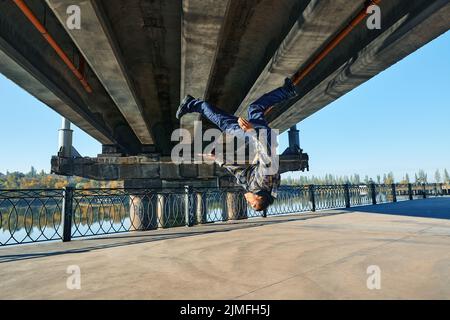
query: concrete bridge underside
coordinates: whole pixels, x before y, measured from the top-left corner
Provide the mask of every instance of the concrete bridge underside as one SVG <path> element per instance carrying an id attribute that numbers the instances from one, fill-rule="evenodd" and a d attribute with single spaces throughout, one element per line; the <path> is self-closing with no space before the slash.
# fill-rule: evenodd
<path id="1" fill-rule="evenodd" d="M 245 115 L 248 103 L 272 88 L 281 84 L 284 77 L 290 76 L 306 67 L 358 13 L 365 8 L 365 1 L 323 0 L 318 1 L 298 0 L 172 0 L 94 0 L 86 1 L 52 0 L 27 0 L 23 1 L 84 76 L 92 91 L 88 92 L 12 0 L 0 1 L 0 72 L 85 131 L 104 145 L 104 152 L 115 157 L 144 156 L 159 161 L 159 157 L 168 157 L 173 146 L 169 136 L 181 123 L 175 119 L 175 112 L 181 98 L 187 93 L 204 98 L 222 109 L 240 116 Z M 301 95 L 298 99 L 276 107 L 268 116 L 272 127 L 284 131 L 327 105 L 450 29 L 450 0 L 392 0 L 380 2 L 381 14 L 381 30 L 369 30 L 364 20 L 328 54 L 298 85 Z M 67 6 L 78 4 L 81 10 L 81 29 L 70 29 L 67 24 Z M 182 119 L 181 126 L 191 130 L 196 116 L 189 115 Z M 305 170 L 305 159 L 299 156 L 295 170 Z M 63 169 L 71 166 L 55 167 L 57 173 L 74 174 Z M 86 165 L 89 161 L 81 160 L 74 165 Z"/>
<path id="2" fill-rule="evenodd" d="M 229 222 L 189 228 L 178 228 L 71 242 L 0 248 L 0 299 L 248 299 L 450 299 L 450 231 L 449 198 L 436 198 L 306 214 Z M 79 265 L 81 273 L 81 290 L 67 290 L 67 266 Z M 369 266 L 379 266 L 381 273 L 380 289 L 368 290 L 367 283 Z"/>

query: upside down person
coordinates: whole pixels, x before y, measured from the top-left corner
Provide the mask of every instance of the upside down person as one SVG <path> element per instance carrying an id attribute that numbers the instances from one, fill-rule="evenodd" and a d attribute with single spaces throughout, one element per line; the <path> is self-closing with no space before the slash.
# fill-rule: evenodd
<path id="1" fill-rule="evenodd" d="M 199 113 L 219 128 L 222 132 L 235 136 L 246 136 L 255 137 L 262 128 L 268 131 L 267 140 L 270 141 L 270 134 L 271 130 L 265 118 L 265 113 L 274 105 L 298 96 L 297 89 L 290 79 L 286 79 L 283 86 L 265 94 L 249 106 L 248 111 L 248 120 L 231 115 L 213 106 L 205 101 L 195 99 L 188 94 L 181 103 L 176 114 L 177 120 L 187 113 Z M 257 152 L 258 160 L 250 164 L 235 166 L 237 165 L 222 164 L 228 171 L 235 176 L 238 184 L 246 190 L 245 199 L 252 208 L 257 211 L 264 211 L 274 202 L 280 182 L 280 176 L 278 172 L 268 172 L 267 168 L 268 162 L 263 160 L 269 158 L 267 148 L 258 148 Z"/>

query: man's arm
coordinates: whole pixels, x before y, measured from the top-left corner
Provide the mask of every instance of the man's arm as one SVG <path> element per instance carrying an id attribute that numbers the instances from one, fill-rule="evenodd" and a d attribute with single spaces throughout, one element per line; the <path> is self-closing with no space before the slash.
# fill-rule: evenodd
<path id="1" fill-rule="evenodd" d="M 241 129 L 245 132 L 249 131 L 254 129 L 253 125 L 247 120 L 241 117 L 238 119 L 238 123 Z"/>

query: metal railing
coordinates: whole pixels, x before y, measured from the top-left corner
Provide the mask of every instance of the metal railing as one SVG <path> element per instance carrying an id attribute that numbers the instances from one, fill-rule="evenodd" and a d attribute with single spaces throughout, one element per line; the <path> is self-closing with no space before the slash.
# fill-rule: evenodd
<path id="1" fill-rule="evenodd" d="M 284 186 L 280 188 L 278 196 L 274 204 L 264 213 L 256 212 L 246 205 L 243 189 L 196 189 L 189 187 L 182 189 L 74 189 L 69 187 L 62 190 L 0 190 L 0 246 L 56 240 L 68 241 L 78 238 L 134 231 L 197 225 L 233 220 L 317 211 L 321 210 L 359 206 L 440 196 L 449 194 L 449 189 L 440 184 L 368 184 L 352 185 L 337 185 Z"/>

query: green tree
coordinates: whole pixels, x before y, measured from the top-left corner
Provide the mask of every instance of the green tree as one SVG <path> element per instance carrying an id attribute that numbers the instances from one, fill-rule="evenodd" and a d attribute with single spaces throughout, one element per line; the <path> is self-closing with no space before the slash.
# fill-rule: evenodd
<path id="1" fill-rule="evenodd" d="M 447 170 L 448 169 L 444 169 L 444 182 L 446 183 L 450 183 L 450 176 Z"/>
<path id="2" fill-rule="evenodd" d="M 385 184 L 393 184 L 395 181 L 394 175 L 391 171 L 386 177 L 384 181 Z"/>
<path id="3" fill-rule="evenodd" d="M 434 176 L 435 180 L 436 183 L 440 183 L 441 181 L 441 174 L 439 170 L 440 169 L 437 169 Z"/>
<path id="4" fill-rule="evenodd" d="M 406 173 L 402 180 L 399 182 L 402 184 L 406 184 L 410 183 L 410 179 L 408 174 Z"/>
<path id="5" fill-rule="evenodd" d="M 360 184 L 361 183 L 361 179 L 359 174 L 354 174 L 352 183 L 356 184 Z"/>
<path id="6" fill-rule="evenodd" d="M 427 175 L 424 170 L 420 169 L 417 175 L 416 176 L 416 183 L 426 183 L 428 182 Z"/>
<path id="7" fill-rule="evenodd" d="M 30 172 L 25 176 L 32 178 L 36 177 L 37 173 L 36 169 L 32 166 L 31 167 Z"/>
<path id="8" fill-rule="evenodd" d="M 22 173 L 18 172 L 14 172 L 12 173 L 8 173 L 7 178 L 6 176 L 5 187 L 7 189 L 15 189 L 20 188 L 20 180 L 26 176 Z"/>

